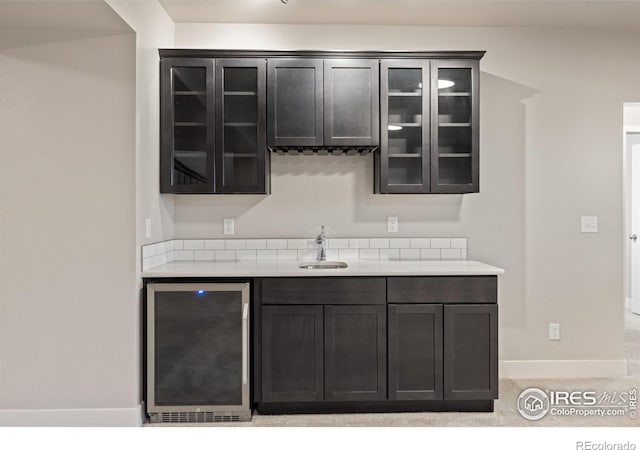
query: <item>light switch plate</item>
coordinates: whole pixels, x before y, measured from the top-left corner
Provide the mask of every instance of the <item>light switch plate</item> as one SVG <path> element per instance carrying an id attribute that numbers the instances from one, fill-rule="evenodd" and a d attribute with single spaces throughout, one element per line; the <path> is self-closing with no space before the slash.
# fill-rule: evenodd
<path id="1" fill-rule="evenodd" d="M 145 238 L 147 238 L 147 239 L 152 237 L 152 227 L 151 220 L 150 218 L 146 218 L 145 221 Z"/>
<path id="2" fill-rule="evenodd" d="M 598 216 L 581 216 L 581 233 L 598 233 Z"/>
<path id="3" fill-rule="evenodd" d="M 235 232 L 235 220 L 233 219 L 224 219 L 223 222 L 223 233 L 226 235 L 233 235 Z"/>
<path id="4" fill-rule="evenodd" d="M 389 216 L 388 218 L 387 216 L 387 231 L 391 233 L 394 232 L 398 232 L 398 217 Z"/>
<path id="5" fill-rule="evenodd" d="M 549 340 L 560 340 L 560 324 L 558 323 L 550 323 L 549 326 Z"/>

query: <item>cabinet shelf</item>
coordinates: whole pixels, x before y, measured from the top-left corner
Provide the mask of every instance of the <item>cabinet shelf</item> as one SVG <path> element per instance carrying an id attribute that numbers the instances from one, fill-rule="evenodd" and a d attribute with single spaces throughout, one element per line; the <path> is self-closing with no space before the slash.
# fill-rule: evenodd
<path id="1" fill-rule="evenodd" d="M 390 97 L 422 97 L 422 92 L 389 92 L 388 95 Z"/>
<path id="2" fill-rule="evenodd" d="M 189 158 L 202 158 L 207 156 L 207 152 L 205 151 L 196 151 L 180 150 L 176 150 L 172 153 L 174 153 L 174 157 Z"/>
<path id="3" fill-rule="evenodd" d="M 439 123 L 438 126 L 441 127 L 460 127 L 458 128 L 467 127 L 471 127 L 471 123 L 456 123 L 450 122 L 452 123 Z"/>
<path id="4" fill-rule="evenodd" d="M 225 91 L 222 93 L 226 96 L 256 96 L 258 92 L 252 91 Z"/>
<path id="5" fill-rule="evenodd" d="M 174 124 L 175 126 L 184 127 L 205 127 L 206 125 L 206 123 L 202 122 L 175 122 Z"/>
<path id="6" fill-rule="evenodd" d="M 229 158 L 250 159 L 254 159 L 258 157 L 258 155 L 256 154 L 237 153 L 233 153 L 225 152 L 224 155 L 225 158 Z"/>
<path id="7" fill-rule="evenodd" d="M 439 155 L 440 158 L 469 158 L 471 157 L 471 153 L 444 153 Z"/>
<path id="8" fill-rule="evenodd" d="M 174 95 L 181 96 L 202 96 L 206 95 L 206 91 L 194 91 L 180 90 L 176 90 L 178 91 L 174 91 Z"/>
<path id="9" fill-rule="evenodd" d="M 469 97 L 471 94 L 468 92 L 449 92 L 443 93 L 445 92 L 437 94 L 440 97 Z"/>
<path id="10" fill-rule="evenodd" d="M 412 154 L 389 154 L 389 157 L 392 158 L 419 158 L 423 155 L 415 153 L 414 153 Z"/>
<path id="11" fill-rule="evenodd" d="M 258 124 L 255 122 L 227 122 L 223 124 L 226 127 L 256 127 Z"/>
<path id="12" fill-rule="evenodd" d="M 406 127 L 408 128 L 413 127 L 417 128 L 418 127 L 422 127 L 422 124 L 420 123 L 390 123 L 387 125 L 391 126 L 395 126 L 404 128 Z M 391 131 L 400 131 L 398 130 L 388 130 Z"/>

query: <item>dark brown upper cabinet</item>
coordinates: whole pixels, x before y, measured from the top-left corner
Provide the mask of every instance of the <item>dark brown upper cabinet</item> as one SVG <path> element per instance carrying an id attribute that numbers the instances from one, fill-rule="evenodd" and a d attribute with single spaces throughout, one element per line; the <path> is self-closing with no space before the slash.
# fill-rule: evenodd
<path id="1" fill-rule="evenodd" d="M 321 146 L 323 142 L 323 61 L 316 59 L 269 59 L 268 64 L 268 128 L 268 146 Z"/>
<path id="2" fill-rule="evenodd" d="M 160 175 L 160 193 L 211 193 L 214 189 L 214 65 L 211 59 L 173 58 L 164 58 L 161 62 L 161 130 Z"/>
<path id="3" fill-rule="evenodd" d="M 269 59 L 268 67 L 268 145 L 272 147 L 340 147 L 377 146 L 379 141 L 379 64 L 377 60 L 357 59 Z"/>
<path id="4" fill-rule="evenodd" d="M 376 169 L 379 174 L 376 193 L 430 193 L 430 62 L 426 60 L 383 60 L 381 64 L 381 102 L 380 106 L 381 126 L 381 142 L 380 151 L 374 156 Z"/>
<path id="5" fill-rule="evenodd" d="M 470 193 L 479 191 L 479 66 L 478 60 L 432 60 L 431 65 L 431 88 L 433 92 L 431 99 L 432 118 L 431 123 L 431 193 Z"/>
<path id="6" fill-rule="evenodd" d="M 266 149 L 266 61 L 258 59 L 218 59 L 215 65 L 216 103 L 216 134 L 215 145 L 216 193 L 256 193 L 263 194 L 269 192 L 269 155 Z"/>
<path id="7" fill-rule="evenodd" d="M 458 60 L 434 60 L 382 60 L 381 65 L 381 141 L 380 152 L 375 157 L 377 193 L 470 193 L 479 191 L 479 60 L 464 59 Z"/>
<path id="8" fill-rule="evenodd" d="M 372 60 L 338 59 L 338 60 L 324 60 L 324 140 L 323 145 L 335 147 L 358 146 L 377 146 L 379 142 L 379 61 Z"/>
<path id="9" fill-rule="evenodd" d="M 266 145 L 266 60 L 261 59 L 164 58 L 161 61 L 161 102 L 160 189 L 161 193 L 222 194 L 250 193 L 257 194 L 268 194 L 270 189 L 269 154 Z"/>

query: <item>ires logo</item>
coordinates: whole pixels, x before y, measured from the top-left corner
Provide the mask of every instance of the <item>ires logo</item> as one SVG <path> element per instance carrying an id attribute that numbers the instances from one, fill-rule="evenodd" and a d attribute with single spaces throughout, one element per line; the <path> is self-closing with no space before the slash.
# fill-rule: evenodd
<path id="1" fill-rule="evenodd" d="M 521 416 L 529 420 L 539 420 L 546 416 L 552 407 L 588 407 L 597 405 L 598 401 L 597 393 L 594 391 L 550 391 L 546 392 L 537 388 L 528 388 L 521 393 L 517 400 L 517 409 Z"/>

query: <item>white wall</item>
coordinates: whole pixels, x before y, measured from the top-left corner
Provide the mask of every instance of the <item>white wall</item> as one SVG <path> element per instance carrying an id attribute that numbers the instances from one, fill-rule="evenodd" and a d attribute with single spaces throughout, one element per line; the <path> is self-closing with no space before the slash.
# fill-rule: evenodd
<path id="1" fill-rule="evenodd" d="M 318 224 L 327 224 L 331 236 L 385 236 L 385 216 L 399 215 L 401 236 L 469 236 L 469 257 L 504 267 L 507 272 L 500 282 L 501 359 L 509 361 L 502 374 L 587 375 L 578 359 L 595 361 L 591 374 L 619 374 L 624 370 L 623 353 L 622 148 L 622 103 L 640 100 L 638 34 L 609 31 L 520 28 L 439 28 L 417 27 L 176 24 L 176 46 L 180 48 L 345 49 L 418 50 L 488 50 L 481 64 L 481 194 L 442 196 L 373 196 L 371 157 L 325 157 L 273 156 L 272 196 L 175 196 L 175 236 L 181 238 L 222 236 L 222 218 L 236 217 L 236 236 L 312 236 Z M 580 234 L 580 215 L 599 215 L 600 233 Z M 548 322 L 560 322 L 563 340 L 551 343 L 547 338 Z M 545 366 L 540 360 L 566 361 Z"/>
<path id="2" fill-rule="evenodd" d="M 141 245 L 173 238 L 173 196 L 159 194 L 159 62 L 158 48 L 172 48 L 174 44 L 174 24 L 162 6 L 156 1 L 137 2 L 129 0 L 106 0 L 114 10 L 136 33 L 136 134 L 137 236 L 137 243 Z M 145 238 L 145 219 L 151 219 L 151 238 Z"/>
<path id="3" fill-rule="evenodd" d="M 0 32 L 0 225 L 0 425 L 53 424 L 139 424 L 138 395 L 139 358 L 136 344 L 138 329 L 135 254 L 135 44 L 133 33 L 109 35 L 106 31 Z"/>

